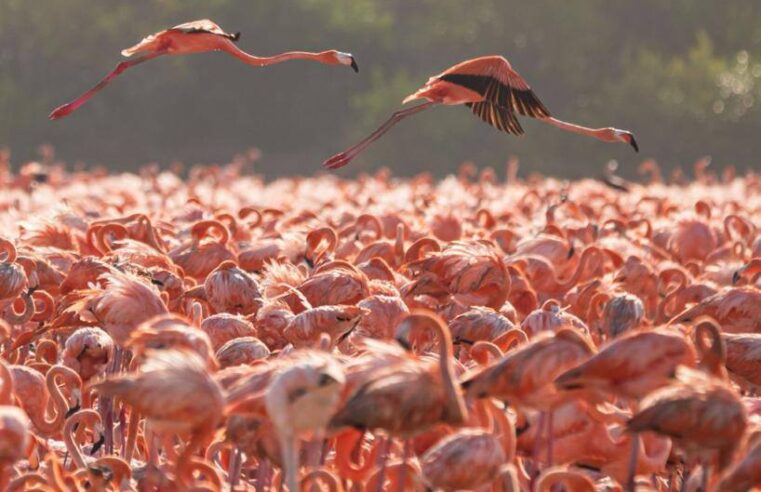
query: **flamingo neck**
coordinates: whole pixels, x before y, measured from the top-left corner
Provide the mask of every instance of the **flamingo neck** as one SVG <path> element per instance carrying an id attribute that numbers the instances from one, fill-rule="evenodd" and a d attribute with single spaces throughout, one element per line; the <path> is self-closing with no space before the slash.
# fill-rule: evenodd
<path id="1" fill-rule="evenodd" d="M 231 55 L 248 64 L 258 66 L 266 66 L 275 64 L 290 60 L 311 60 L 326 64 L 335 64 L 335 59 L 332 57 L 330 52 L 323 52 L 317 53 L 297 51 L 287 52 L 268 57 L 262 57 L 250 54 L 242 50 L 232 43 L 224 44 L 222 49 Z"/>
<path id="2" fill-rule="evenodd" d="M 582 254 L 577 267 L 571 278 L 564 282 L 563 281 L 559 282 L 560 287 L 565 290 L 570 290 L 573 286 L 577 284 L 582 275 L 586 269 L 588 264 L 591 260 L 592 255 L 599 255 L 599 250 L 595 247 L 587 247 Z"/>
<path id="3" fill-rule="evenodd" d="M 0 363 L 0 384 L 2 385 L 2 389 L 0 389 L 0 405 L 11 405 L 13 397 L 13 381 L 12 376 L 9 369 L 5 363 Z"/>
<path id="4" fill-rule="evenodd" d="M 60 388 L 57 383 L 57 379 L 59 376 L 63 378 L 70 374 L 68 368 L 61 366 L 54 366 L 48 371 L 45 381 L 48 393 L 53 402 L 55 414 L 52 420 L 48 421 L 44 411 L 35 425 L 45 434 L 50 434 L 56 432 L 64 422 L 68 411 L 68 403 Z"/>
<path id="5" fill-rule="evenodd" d="M 9 241 L 4 239 L 0 239 L 0 252 L 6 253 L 6 258 L 2 261 L 6 263 L 12 263 L 16 260 L 17 256 L 17 252 L 15 246 Z"/>
<path id="6" fill-rule="evenodd" d="M 434 331 L 439 342 L 439 367 L 443 385 L 446 396 L 446 410 L 447 420 L 453 423 L 462 423 L 467 417 L 467 411 L 464 402 L 455 385 L 452 365 L 453 351 L 451 337 L 447 328 L 443 321 L 438 320 L 432 323 Z"/>
<path id="7" fill-rule="evenodd" d="M 86 469 L 87 465 L 84 457 L 78 445 L 74 440 L 73 434 L 76 425 L 81 424 L 81 421 L 87 418 L 95 418 L 100 416 L 94 410 L 86 409 L 79 412 L 67 420 L 63 432 L 63 438 L 67 451 L 71 454 L 73 462 L 81 469 Z"/>
<path id="8" fill-rule="evenodd" d="M 395 258 L 399 263 L 403 262 L 404 256 L 404 226 L 400 224 L 397 227 L 397 228 L 394 246 L 394 254 Z"/>
<path id="9" fill-rule="evenodd" d="M 542 119 L 546 122 L 560 129 L 574 133 L 595 138 L 602 141 L 609 142 L 614 141 L 606 128 L 600 128 L 594 129 L 571 123 L 560 120 L 553 117 L 549 117 Z"/>

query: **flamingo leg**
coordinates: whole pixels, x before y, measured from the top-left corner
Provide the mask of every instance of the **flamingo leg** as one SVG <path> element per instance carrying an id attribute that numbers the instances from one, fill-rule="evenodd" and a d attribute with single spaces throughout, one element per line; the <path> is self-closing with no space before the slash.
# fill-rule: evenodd
<path id="1" fill-rule="evenodd" d="M 686 466 L 684 466 L 682 471 L 681 480 L 682 480 L 680 488 L 680 492 L 686 492 L 687 490 L 688 475 L 687 471 Z"/>
<path id="2" fill-rule="evenodd" d="M 119 63 L 112 72 L 111 72 L 92 88 L 73 101 L 60 106 L 53 111 L 48 117 L 52 120 L 59 119 L 64 117 L 76 110 L 117 77 L 123 72 L 129 68 L 167 53 L 162 50 Z"/>
<path id="3" fill-rule="evenodd" d="M 133 410 L 130 414 L 130 417 L 128 425 L 128 429 L 127 442 L 125 447 L 122 451 L 123 458 L 129 463 L 132 459 L 134 453 L 137 435 L 138 435 L 140 415 Z"/>
<path id="4" fill-rule="evenodd" d="M 119 423 L 119 438 L 120 450 L 124 450 L 126 447 L 127 434 L 128 430 L 126 419 L 126 408 L 123 404 L 119 411 L 118 419 Z"/>
<path id="5" fill-rule="evenodd" d="M 547 466 L 550 467 L 553 465 L 553 411 L 551 408 L 547 413 Z"/>
<path id="6" fill-rule="evenodd" d="M 710 476 L 710 472 L 709 463 L 706 459 L 703 464 L 702 475 L 702 492 L 706 492 L 709 490 L 708 487 Z"/>
<path id="7" fill-rule="evenodd" d="M 269 461 L 265 458 L 260 458 L 257 468 L 256 477 L 256 486 L 255 488 L 256 492 L 264 492 L 269 486 Z"/>
<path id="8" fill-rule="evenodd" d="M 114 439 L 113 438 L 114 414 L 114 400 L 111 398 L 103 398 L 99 400 L 99 408 L 104 427 L 105 443 L 105 449 L 107 454 L 113 454 Z M 108 369 L 107 374 L 115 374 L 120 372 L 123 350 L 117 346 L 114 351 L 114 357 L 111 365 Z"/>
<path id="9" fill-rule="evenodd" d="M 639 450 L 639 445 L 640 441 L 638 433 L 631 433 L 631 450 L 630 454 L 628 474 L 627 483 L 627 491 L 631 492 L 635 492 L 635 482 L 637 461 Z"/>
<path id="10" fill-rule="evenodd" d="M 296 437 L 287 433 L 281 433 L 281 446 L 283 457 L 283 466 L 285 474 L 285 480 L 281 482 L 281 489 L 284 482 L 289 491 L 299 491 L 299 485 L 298 477 L 299 471 L 298 442 Z"/>
<path id="11" fill-rule="evenodd" d="M 388 436 L 383 444 L 382 450 L 380 454 L 380 469 L 378 475 L 378 480 L 375 492 L 383 492 L 383 486 L 385 479 L 386 464 L 388 459 L 391 447 L 392 441 Z"/>
<path id="12" fill-rule="evenodd" d="M 158 468 L 159 464 L 159 451 L 160 447 L 159 440 L 158 436 L 154 433 L 152 429 L 146 429 L 148 435 L 147 444 L 149 444 L 148 457 L 148 463 L 150 467 Z"/>
<path id="13" fill-rule="evenodd" d="M 411 452 L 411 440 L 407 438 L 404 442 L 403 451 L 402 466 L 399 473 L 399 477 L 398 492 L 404 492 L 406 483 L 407 476 L 407 462 L 409 459 Z"/>
<path id="14" fill-rule="evenodd" d="M 437 103 L 429 101 L 413 107 L 393 113 L 393 115 L 377 129 L 367 137 L 345 151 L 335 155 L 324 162 L 323 166 L 329 169 L 338 169 L 350 163 L 352 159 L 362 152 L 371 144 L 387 132 L 399 122 L 408 117 L 427 109 Z"/>
<path id="15" fill-rule="evenodd" d="M 326 458 L 329 453 L 331 449 L 331 442 L 327 439 L 323 439 L 319 458 L 319 466 L 324 466 Z"/>
<path id="16" fill-rule="evenodd" d="M 538 427 L 536 433 L 536 440 L 533 451 L 534 465 L 538 475 L 539 465 L 538 467 L 540 453 L 541 437 L 543 434 L 545 427 L 546 420 L 546 416 L 545 412 L 540 412 Z"/>
<path id="17" fill-rule="evenodd" d="M 319 466 L 320 464 L 323 447 L 323 439 L 314 439 L 306 445 L 307 448 L 305 461 L 305 466 Z"/>
<path id="18" fill-rule="evenodd" d="M 233 451 L 233 455 L 228 469 L 228 477 L 231 490 L 235 488 L 238 482 L 241 470 L 242 462 L 242 454 L 239 448 L 235 447 Z"/>

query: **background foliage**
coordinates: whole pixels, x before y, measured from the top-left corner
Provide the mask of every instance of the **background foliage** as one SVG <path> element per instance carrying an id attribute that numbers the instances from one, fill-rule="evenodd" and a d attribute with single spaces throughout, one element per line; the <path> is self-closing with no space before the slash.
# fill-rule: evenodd
<path id="1" fill-rule="evenodd" d="M 60 158 L 132 169 L 149 161 L 224 162 L 237 152 L 256 145 L 265 153 L 258 169 L 269 175 L 297 172 L 312 173 L 326 157 L 350 145 L 399 107 L 401 99 L 436 73 L 468 57 L 496 53 L 506 55 L 556 116 L 592 126 L 613 125 L 636 132 L 643 154 L 636 157 L 628 147 L 603 144 L 563 133 L 540 123 L 525 120 L 525 137 L 508 137 L 481 123 L 463 108 L 437 108 L 400 125 L 357 162 L 353 172 L 387 166 L 404 175 L 429 167 L 446 173 L 466 159 L 500 168 L 510 154 L 520 157 L 524 168 L 571 177 L 598 173 L 606 159 L 619 159 L 626 175 L 642 157 L 654 157 L 664 165 L 684 165 L 707 153 L 719 164 L 735 163 L 742 168 L 758 166 L 761 128 L 761 3 L 756 0 L 576 0 L 570 3 L 547 0 L 133 0 L 0 0 L 0 144 L 11 147 L 16 162 L 33 157 L 38 143 L 53 143 Z M 347 69 L 295 62 L 258 70 L 219 54 L 156 60 L 129 72 L 67 120 L 48 122 L 48 111 L 88 88 L 119 61 L 119 52 L 149 33 L 181 22 L 206 17 L 213 19 L 228 31 L 243 31 L 240 47 L 260 55 L 295 49 L 320 50 L 333 47 L 356 54 L 362 72 L 357 76 Z"/>

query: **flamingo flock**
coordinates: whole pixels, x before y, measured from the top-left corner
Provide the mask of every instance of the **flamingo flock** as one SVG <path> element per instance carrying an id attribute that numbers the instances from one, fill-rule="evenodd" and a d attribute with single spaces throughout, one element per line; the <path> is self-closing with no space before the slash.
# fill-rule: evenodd
<path id="1" fill-rule="evenodd" d="M 15 491 L 459 491 L 761 491 L 761 218 L 761 180 L 757 175 L 714 174 L 703 168 L 695 182 L 665 181 L 652 160 L 640 166 L 646 182 L 562 181 L 546 178 L 517 179 L 517 161 L 509 162 L 507 182 L 497 180 L 495 170 L 463 165 L 459 174 L 436 182 L 427 173 L 403 180 L 384 171 L 347 181 L 331 175 L 270 181 L 243 172 L 249 163 L 243 155 L 228 165 L 192 168 L 186 177 L 150 166 L 135 174 L 69 171 L 50 154 L 11 173 L 6 155 L 0 170 L 4 192 L 0 200 L 0 489 Z"/>
<path id="2" fill-rule="evenodd" d="M 11 491 L 479 491 L 761 491 L 761 320 L 761 180 L 757 175 L 714 174 L 699 160 L 694 182 L 664 181 L 654 160 L 639 166 L 648 184 L 622 180 L 609 165 L 603 180 L 517 179 L 518 161 L 508 163 L 506 182 L 498 182 L 495 171 L 464 164 L 458 175 L 436 182 L 427 174 L 399 180 L 384 170 L 349 181 L 328 175 L 271 181 L 244 172 L 250 160 L 242 155 L 226 166 L 195 167 L 183 178 L 179 172 L 147 167 L 136 174 L 70 171 L 47 150 L 42 162 L 28 162 L 12 173 L 7 153 L 0 154 L 0 405 L 0 489 Z M 435 105 L 465 105 L 485 123 L 511 135 L 524 133 L 517 116 L 532 117 L 567 131 L 640 149 L 632 132 L 609 127 L 593 129 L 556 119 L 504 57 L 488 56 L 462 62 L 434 77 L 402 102 L 426 101 L 396 113 L 367 138 L 324 162 L 328 169 L 342 168 L 400 121 Z M 128 57 L 90 91 L 51 112 L 50 119 L 67 117 L 128 68 L 161 56 L 221 51 L 256 67 L 298 58 L 359 69 L 353 55 L 334 50 L 259 57 L 238 49 L 239 33 L 229 34 L 207 19 L 160 31 L 121 53 Z"/>

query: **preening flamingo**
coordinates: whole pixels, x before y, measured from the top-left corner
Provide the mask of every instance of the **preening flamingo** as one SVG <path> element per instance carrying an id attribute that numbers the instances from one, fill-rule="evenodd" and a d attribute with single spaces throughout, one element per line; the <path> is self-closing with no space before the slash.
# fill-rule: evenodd
<path id="1" fill-rule="evenodd" d="M 336 169 L 347 165 L 355 157 L 399 122 L 406 118 L 438 104 L 453 105 L 465 104 L 474 114 L 490 125 L 509 134 L 520 135 L 524 133 L 516 115 L 533 117 L 566 131 L 588 136 L 606 142 L 620 142 L 629 144 L 638 152 L 638 145 L 632 132 L 609 127 L 593 129 L 560 120 L 553 117 L 524 80 L 504 57 L 495 55 L 466 60 L 429 79 L 423 87 L 403 100 L 403 104 L 416 99 L 427 99 L 425 103 L 396 112 L 372 134 L 344 152 L 332 156 L 323 165 L 329 169 Z"/>
<path id="2" fill-rule="evenodd" d="M 181 55 L 214 51 L 222 51 L 250 65 L 259 66 L 266 66 L 294 59 L 312 60 L 325 64 L 337 64 L 350 66 L 357 73 L 359 67 L 351 54 L 333 50 L 316 53 L 296 51 L 283 53 L 268 57 L 260 57 L 247 53 L 236 46 L 240 33 L 227 33 L 211 20 L 203 19 L 182 24 L 148 36 L 135 46 L 122 51 L 123 56 L 129 57 L 138 53 L 145 53 L 144 55 L 119 63 L 116 68 L 95 86 L 73 101 L 58 107 L 48 116 L 53 120 L 67 116 L 76 110 L 128 68 L 163 55 Z"/>

